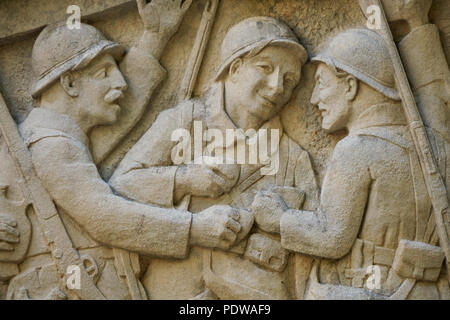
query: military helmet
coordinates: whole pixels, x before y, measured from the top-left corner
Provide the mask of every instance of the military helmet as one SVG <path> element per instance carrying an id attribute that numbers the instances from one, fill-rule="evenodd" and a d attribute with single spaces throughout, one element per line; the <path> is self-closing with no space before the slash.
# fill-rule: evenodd
<path id="1" fill-rule="evenodd" d="M 221 49 L 221 65 L 216 76 L 216 80 L 220 78 L 235 59 L 240 57 L 254 49 L 259 47 L 263 48 L 268 45 L 275 45 L 289 48 L 296 52 L 301 60 L 302 64 L 306 62 L 308 55 L 306 50 L 299 42 L 292 30 L 282 22 L 270 17 L 253 17 L 244 20 L 233 26 L 227 33 L 223 41 Z"/>
<path id="2" fill-rule="evenodd" d="M 401 100 L 396 88 L 393 64 L 388 50 L 382 38 L 376 32 L 366 29 L 351 29 L 341 33 L 332 39 L 327 45 L 323 51 L 310 60 L 314 62 L 322 62 L 336 69 L 342 70 L 352 75 L 393 100 Z"/>
<path id="3" fill-rule="evenodd" d="M 69 29 L 66 23 L 57 23 L 46 27 L 39 35 L 34 45 L 32 52 L 32 66 L 36 79 L 35 83 L 32 89 L 32 96 L 35 98 L 39 97 L 44 91 L 66 71 L 81 69 L 85 67 L 96 57 L 103 53 L 111 53 L 117 61 L 122 58 L 125 48 L 119 44 L 106 39 L 101 32 L 94 27 L 86 24 L 81 24 L 79 29 Z"/>

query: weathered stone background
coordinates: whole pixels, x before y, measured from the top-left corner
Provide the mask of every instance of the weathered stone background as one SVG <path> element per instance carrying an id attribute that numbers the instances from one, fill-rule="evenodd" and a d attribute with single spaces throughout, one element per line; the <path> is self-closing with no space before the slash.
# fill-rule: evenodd
<path id="1" fill-rule="evenodd" d="M 135 1 L 117 0 L 98 1 L 92 0 L 60 0 L 56 1 L 34 0 L 1 0 L 0 5 L 0 86 L 14 118 L 19 123 L 25 119 L 33 104 L 29 91 L 33 80 L 30 61 L 32 46 L 41 29 L 47 24 L 66 18 L 66 7 L 72 4 L 79 5 L 85 21 L 97 27 L 109 38 L 129 46 L 133 45 L 143 30 L 136 7 Z M 287 23 L 297 34 L 310 53 L 316 53 L 321 44 L 338 32 L 349 28 L 363 26 L 365 21 L 360 11 L 357 0 L 221 0 L 216 20 L 195 91 L 195 95 L 201 94 L 207 87 L 219 65 L 220 44 L 228 28 L 243 19 L 251 16 L 264 15 L 275 17 Z M 169 44 L 161 61 L 163 65 L 169 72 L 168 78 L 155 94 L 143 118 L 118 147 L 99 167 L 103 177 L 107 179 L 123 156 L 145 132 L 160 111 L 175 105 L 179 85 L 196 33 L 206 0 L 195 0 L 188 12 L 178 33 Z M 312 66 L 306 65 L 303 71 L 302 81 L 292 100 L 283 112 L 282 119 L 290 136 L 308 150 L 312 158 L 317 172 L 322 180 L 328 157 L 333 147 L 342 135 L 327 135 L 320 128 L 320 115 L 309 102 L 313 85 L 312 78 L 314 70 Z M 450 7 L 447 0 L 435 0 L 432 11 L 432 19 L 441 29 L 444 38 L 450 34 Z"/>

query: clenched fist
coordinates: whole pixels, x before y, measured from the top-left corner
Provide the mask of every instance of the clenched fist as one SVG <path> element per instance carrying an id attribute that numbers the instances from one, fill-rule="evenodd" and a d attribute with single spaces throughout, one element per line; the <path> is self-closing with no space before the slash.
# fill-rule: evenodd
<path id="1" fill-rule="evenodd" d="M 181 199 L 185 195 L 187 194 L 195 196 L 216 198 L 225 193 L 229 192 L 235 185 L 239 177 L 240 169 L 239 165 L 231 164 L 215 164 L 211 162 L 200 165 L 201 164 L 190 164 L 186 166 L 179 167 L 176 172 L 175 185 L 175 195 L 176 201 Z"/>
<path id="2" fill-rule="evenodd" d="M 285 211 L 289 209 L 287 205 L 281 196 L 277 193 L 270 191 L 259 191 L 256 195 L 252 204 L 252 211 L 255 217 L 255 220 L 258 226 L 263 230 L 267 232 L 274 233 L 280 233 L 280 222 L 281 218 Z"/>
<path id="3" fill-rule="evenodd" d="M 205 247 L 222 249 L 226 250 L 233 246 L 237 238 L 237 234 L 241 231 L 242 227 L 239 222 L 240 218 L 239 210 L 225 205 L 216 205 L 204 210 L 201 212 L 193 215 L 190 233 L 190 241 L 191 245 Z"/>

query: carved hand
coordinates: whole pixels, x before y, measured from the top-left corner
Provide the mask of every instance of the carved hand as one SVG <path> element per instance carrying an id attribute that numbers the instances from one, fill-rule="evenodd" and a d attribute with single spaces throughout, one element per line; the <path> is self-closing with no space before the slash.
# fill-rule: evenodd
<path id="1" fill-rule="evenodd" d="M 237 238 L 237 235 L 241 229 L 239 210 L 229 206 L 217 205 L 204 210 L 201 212 L 193 215 L 190 233 L 190 241 L 191 245 L 213 248 L 218 248 L 226 250 L 233 246 Z"/>
<path id="2" fill-rule="evenodd" d="M 10 216 L 5 214 L 0 214 L 0 251 L 13 251 L 14 249 L 13 244 L 19 243 L 19 231 L 16 229 L 17 225 L 17 221 Z"/>
<path id="3" fill-rule="evenodd" d="M 198 164 L 191 164 L 183 167 L 179 167 L 176 174 L 175 188 L 176 198 L 181 199 L 179 198 L 187 194 L 199 196 L 215 198 L 230 191 L 236 183 L 239 176 L 240 170 L 239 165 L 229 164 L 222 164 L 206 163 L 202 165 Z"/>
<path id="4" fill-rule="evenodd" d="M 144 24 L 145 29 L 152 32 L 163 34 L 170 37 L 177 32 L 185 13 L 189 8 L 193 0 L 153 0 L 147 4 L 147 0 L 137 0 L 138 11 Z"/>
<path id="5" fill-rule="evenodd" d="M 274 192 L 270 191 L 259 191 L 256 195 L 254 200 L 252 204 L 252 211 L 255 217 L 255 220 L 258 226 L 263 230 L 267 232 L 276 233 L 280 233 L 280 221 L 283 214 L 288 208 L 287 204 L 285 202 L 280 195 Z"/>
<path id="6" fill-rule="evenodd" d="M 404 20 L 408 23 L 411 29 L 415 28 L 428 23 L 428 15 L 432 4 L 432 0 L 381 0 L 386 13 L 387 18 L 389 22 L 393 22 L 397 21 Z"/>

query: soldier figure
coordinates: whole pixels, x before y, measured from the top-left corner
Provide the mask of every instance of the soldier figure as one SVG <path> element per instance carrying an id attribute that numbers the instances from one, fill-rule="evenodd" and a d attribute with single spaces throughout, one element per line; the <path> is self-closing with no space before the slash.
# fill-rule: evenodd
<path id="1" fill-rule="evenodd" d="M 267 17 L 254 17 L 242 21 L 229 30 L 222 43 L 221 64 L 214 82 L 204 96 L 184 102 L 175 107 L 161 113 L 147 132 L 127 154 L 111 178 L 110 183 L 117 192 L 131 199 L 168 207 L 185 204 L 193 213 L 217 204 L 227 204 L 239 208 L 249 210 L 255 194 L 259 190 L 274 188 L 294 207 L 300 208 L 305 195 L 304 209 L 314 210 L 318 201 L 318 192 L 315 177 L 308 154 L 284 132 L 278 113 L 289 100 L 300 79 L 302 66 L 307 61 L 307 53 L 294 34 L 286 25 L 275 19 Z M 281 248 L 278 237 L 256 229 L 249 240 L 232 249 L 233 253 L 194 248 L 188 260 L 176 261 L 153 259 L 142 282 L 155 299 L 200 298 L 243 299 L 286 299 L 292 297 L 287 285 L 287 269 L 288 252 Z M 225 138 L 227 129 L 233 129 L 241 133 L 240 137 L 245 140 L 255 137 L 257 129 L 277 129 L 280 137 L 270 136 L 270 139 L 278 139 L 278 147 L 270 151 L 271 160 L 279 156 L 279 167 L 275 174 L 262 174 L 263 163 L 254 164 L 204 165 L 188 163 L 184 165 L 174 163 L 173 154 L 179 153 L 177 141 L 172 141 L 171 134 L 181 128 L 187 130 L 194 138 L 196 123 L 201 123 L 202 130 L 213 129 L 219 130 Z M 227 148 L 236 148 L 239 137 L 232 141 L 226 141 Z M 192 143 L 187 159 L 194 159 L 196 146 Z M 208 144 L 203 141 L 203 150 L 208 149 Z"/>
<path id="2" fill-rule="evenodd" d="M 39 107 L 34 109 L 20 127 L 21 133 L 30 150 L 35 170 L 43 185 L 55 202 L 66 230 L 83 260 L 89 267 L 89 272 L 99 290 L 107 299 L 127 299 L 131 297 L 127 287 L 128 283 L 121 278 L 121 266 L 112 247 L 132 251 L 140 254 L 184 259 L 188 252 L 189 245 L 227 248 L 233 244 L 240 227 L 238 213 L 229 207 L 211 208 L 194 217 L 185 210 L 165 209 L 129 201 L 114 194 L 107 183 L 102 180 L 92 159 L 89 149 L 89 132 L 96 126 L 114 123 L 118 118 L 121 108 L 118 104 L 135 106 L 146 105 L 154 89 L 163 80 L 165 73 L 158 60 L 166 43 L 177 30 L 184 14 L 192 2 L 172 1 L 170 6 L 166 1 L 155 0 L 148 4 L 144 1 L 138 1 L 139 11 L 144 23 L 145 31 L 137 47 L 132 48 L 123 59 L 124 48 L 119 44 L 106 40 L 102 34 L 92 26 L 82 24 L 80 30 L 70 30 L 63 24 L 46 27 L 39 36 L 33 49 L 32 64 L 38 78 L 32 92 L 33 97 L 39 98 Z M 59 275 L 41 234 L 35 218 L 31 217 L 34 230 L 32 242 L 27 258 L 20 266 L 21 273 L 11 280 L 8 292 L 8 299 L 65 299 L 64 288 L 59 286 Z M 134 274 L 139 275 L 139 264 L 133 260 Z M 155 21 L 160 21 L 160 25 L 155 26 Z"/>
<path id="3" fill-rule="evenodd" d="M 280 233 L 283 247 L 324 259 L 315 261 L 306 298 L 315 299 L 384 299 L 388 297 L 396 299 L 434 299 L 445 298 L 448 293 L 448 284 L 442 266 L 444 256 L 438 242 L 432 210 L 420 165 L 406 122 L 395 86 L 393 65 L 383 39 L 375 32 L 363 29 L 354 29 L 342 33 L 331 40 L 325 50 L 312 59 L 318 64 L 315 79 L 316 83 L 311 101 L 322 113 L 323 118 L 322 127 L 330 133 L 347 128 L 349 134 L 336 145 L 321 191 L 321 204 L 317 211 L 302 211 L 290 209 L 276 193 L 261 193 L 256 196 L 253 205 L 256 223 L 266 231 Z M 373 276 L 374 283 L 367 283 L 369 276 Z"/>

